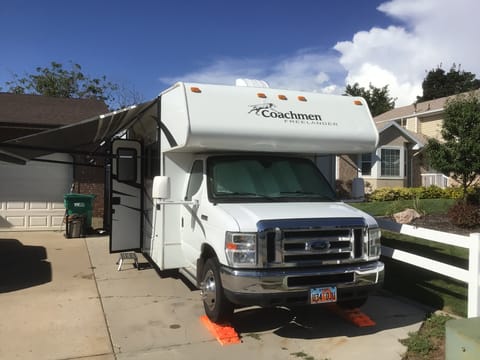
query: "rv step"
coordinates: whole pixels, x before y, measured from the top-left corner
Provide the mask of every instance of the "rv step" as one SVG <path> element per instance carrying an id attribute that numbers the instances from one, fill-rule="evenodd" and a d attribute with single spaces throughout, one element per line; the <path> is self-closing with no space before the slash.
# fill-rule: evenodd
<path id="1" fill-rule="evenodd" d="M 118 266 L 117 271 L 120 271 L 123 264 L 123 261 L 128 259 L 133 260 L 134 260 L 134 267 L 138 269 L 139 268 L 138 263 L 138 259 L 136 253 L 132 252 L 121 252 L 119 258 L 116 263 Z"/>

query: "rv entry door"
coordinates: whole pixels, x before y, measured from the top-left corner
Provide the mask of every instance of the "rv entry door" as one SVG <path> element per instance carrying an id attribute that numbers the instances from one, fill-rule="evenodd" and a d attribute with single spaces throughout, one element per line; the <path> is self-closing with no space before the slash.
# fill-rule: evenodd
<path id="1" fill-rule="evenodd" d="M 136 250 L 140 250 L 141 246 L 142 232 L 142 211 L 143 207 L 142 196 L 142 162 L 141 158 L 142 150 L 142 146 L 140 142 L 131 140 L 116 139 L 112 143 L 111 183 L 110 192 L 111 216 L 110 247 L 110 252 L 116 252 Z"/>

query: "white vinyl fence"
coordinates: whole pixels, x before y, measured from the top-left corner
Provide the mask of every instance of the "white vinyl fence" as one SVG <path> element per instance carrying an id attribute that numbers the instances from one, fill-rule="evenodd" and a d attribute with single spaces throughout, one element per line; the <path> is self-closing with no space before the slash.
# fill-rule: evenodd
<path id="1" fill-rule="evenodd" d="M 467 314 L 468 318 L 480 317 L 480 233 L 473 233 L 469 236 L 465 236 L 443 232 L 396 223 L 389 220 L 378 218 L 378 223 L 381 228 L 390 231 L 449 245 L 465 248 L 469 250 L 469 266 L 467 270 L 406 252 L 388 247 L 382 245 L 382 255 L 390 258 L 423 268 L 464 282 L 468 284 L 468 309 Z"/>

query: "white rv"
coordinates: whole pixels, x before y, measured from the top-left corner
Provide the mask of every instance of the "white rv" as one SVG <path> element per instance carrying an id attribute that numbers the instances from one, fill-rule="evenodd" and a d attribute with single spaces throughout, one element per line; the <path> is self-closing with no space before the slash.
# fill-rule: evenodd
<path id="1" fill-rule="evenodd" d="M 372 217 L 336 199 L 335 192 L 316 164 L 316 158 L 323 154 L 368 153 L 376 149 L 378 134 L 365 101 L 361 98 L 265 88 L 178 83 L 162 93 L 157 99 L 139 110 L 125 140 L 119 139 L 112 142 L 111 193 L 112 216 L 110 250 L 114 252 L 141 249 L 160 270 L 179 269 L 200 288 L 206 314 L 215 322 L 228 321 L 237 305 L 259 305 L 263 306 L 313 304 L 336 302 L 345 307 L 360 306 L 383 280 L 384 265 L 380 261 L 380 229 Z"/>

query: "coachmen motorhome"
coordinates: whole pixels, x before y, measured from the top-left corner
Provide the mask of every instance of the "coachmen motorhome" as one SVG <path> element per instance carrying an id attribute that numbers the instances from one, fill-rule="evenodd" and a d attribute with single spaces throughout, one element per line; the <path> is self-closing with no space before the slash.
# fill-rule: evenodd
<path id="1" fill-rule="evenodd" d="M 368 153 L 376 149 L 378 134 L 365 101 L 361 98 L 276 89 L 184 83 L 177 83 L 139 113 L 127 133 L 127 138 L 112 141 L 111 195 L 112 214 L 110 250 L 114 252 L 141 249 L 160 270 L 179 269 L 200 288 L 206 314 L 212 321 L 221 322 L 231 317 L 236 306 L 251 305 L 267 306 L 309 304 L 313 305 L 334 302 L 346 307 L 357 307 L 364 303 L 368 296 L 383 280 L 384 266 L 380 261 L 380 229 L 372 217 L 337 200 L 333 189 L 316 164 L 316 158 L 323 154 Z"/>

